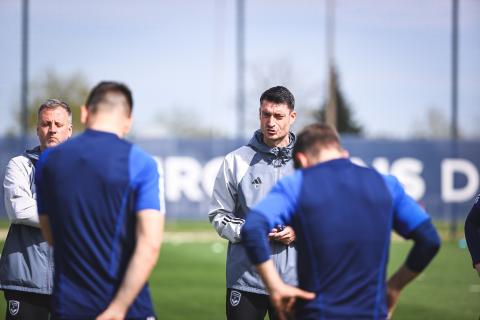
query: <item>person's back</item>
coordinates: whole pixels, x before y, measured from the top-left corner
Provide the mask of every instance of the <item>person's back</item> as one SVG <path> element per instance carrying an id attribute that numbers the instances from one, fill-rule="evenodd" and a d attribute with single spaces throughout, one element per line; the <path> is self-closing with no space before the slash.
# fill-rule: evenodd
<path id="1" fill-rule="evenodd" d="M 397 179 L 392 176 L 384 176 L 372 169 L 355 165 L 348 158 L 348 153 L 341 147 L 339 138 L 334 129 L 326 125 L 316 124 L 308 127 L 301 132 L 294 149 L 295 166 L 303 169 L 281 180 L 261 202 L 250 213 L 242 230 L 242 235 L 247 252 L 269 290 L 271 299 L 280 315 L 289 311 L 296 297 L 303 298 L 296 305 L 296 319 L 386 319 L 388 313 L 392 313 L 402 289 L 426 267 L 439 249 L 440 241 L 428 215 L 412 198 L 407 195 Z M 284 284 L 276 272 L 269 257 L 269 247 L 265 235 L 271 227 L 280 223 L 291 223 L 297 234 L 299 289 Z M 406 238 L 412 238 L 415 244 L 403 266 L 386 283 L 386 270 L 391 230 Z"/>
<path id="2" fill-rule="evenodd" d="M 37 165 L 37 181 L 40 222 L 46 239 L 54 245 L 55 273 L 53 299 L 54 317 L 64 319 L 85 319 L 142 318 L 155 317 L 146 281 L 157 259 L 160 247 L 164 216 L 162 212 L 164 208 L 160 193 L 160 177 L 155 159 L 122 138 L 130 127 L 132 105 L 130 91 L 123 84 L 103 82 L 92 90 L 86 105 L 82 110 L 87 127 L 85 132 L 62 145 L 43 153 Z"/>
<path id="3" fill-rule="evenodd" d="M 294 216 L 294 228 L 302 239 L 297 242 L 299 254 L 299 270 L 312 270 L 299 273 L 299 285 L 302 289 L 320 293 L 315 300 L 304 302 L 299 316 L 314 315 L 329 317 L 354 316 L 358 319 L 363 317 L 371 319 L 379 315 L 386 317 L 385 290 L 385 268 L 388 251 L 393 210 L 393 199 L 382 177 L 373 170 L 357 166 L 346 159 L 339 159 L 323 163 L 307 169 L 303 170 L 298 203 L 299 213 Z"/>
<path id="4" fill-rule="evenodd" d="M 95 315 L 99 310 L 99 306 L 106 306 L 117 290 L 135 246 L 134 236 L 135 230 L 134 200 L 132 194 L 133 186 L 141 171 L 148 167 L 149 158 L 141 150 L 113 134 L 99 131 L 87 130 L 86 132 L 51 151 L 48 155 L 49 162 L 55 164 L 51 171 L 45 168 L 44 174 L 48 174 L 48 179 L 44 182 L 50 185 L 60 185 L 52 202 L 59 208 L 52 208 L 50 218 L 53 229 L 61 230 L 61 238 L 56 239 L 54 233 L 55 252 L 55 263 L 57 267 L 56 280 L 58 287 L 54 295 L 55 310 L 67 310 L 68 314 L 78 310 L 82 312 L 77 315 Z M 144 308 L 152 309 L 149 299 L 141 298 L 148 293 L 146 286 L 130 310 L 132 317 Z"/>

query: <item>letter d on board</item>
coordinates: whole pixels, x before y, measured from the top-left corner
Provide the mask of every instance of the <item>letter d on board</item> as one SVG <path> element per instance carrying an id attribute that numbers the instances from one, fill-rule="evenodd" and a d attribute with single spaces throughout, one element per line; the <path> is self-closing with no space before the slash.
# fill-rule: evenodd
<path id="1" fill-rule="evenodd" d="M 463 202 L 471 199 L 475 194 L 479 185 L 479 175 L 477 169 L 473 163 L 465 159 L 444 159 L 441 164 L 441 190 L 442 200 L 445 202 Z M 456 173 L 465 175 L 467 181 L 466 185 L 460 188 L 455 189 L 454 181 L 454 177 Z"/>

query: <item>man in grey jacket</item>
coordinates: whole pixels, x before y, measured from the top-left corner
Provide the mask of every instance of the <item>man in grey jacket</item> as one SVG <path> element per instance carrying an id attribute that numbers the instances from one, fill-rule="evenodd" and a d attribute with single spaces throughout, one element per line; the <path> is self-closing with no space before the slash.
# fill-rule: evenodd
<path id="1" fill-rule="evenodd" d="M 54 99 L 49 99 L 38 109 L 37 130 L 40 145 L 10 160 L 6 168 L 5 176 L 3 184 L 4 190 L 4 205 L 11 223 L 0 260 L 0 287 L 3 291 L 7 302 L 5 319 L 33 319 L 40 320 L 49 318 L 50 310 L 50 296 L 52 292 L 53 276 L 53 255 L 41 232 L 38 218 L 34 180 L 35 165 L 41 152 L 46 148 L 55 146 L 69 138 L 72 133 L 72 115 L 69 106 L 64 102 Z"/>
<path id="2" fill-rule="evenodd" d="M 289 130 L 296 117 L 294 97 L 287 88 L 278 86 L 269 89 L 261 95 L 259 112 L 260 130 L 256 131 L 248 144 L 227 154 L 216 178 L 209 211 L 209 220 L 221 237 L 229 240 L 227 255 L 226 272 L 227 295 L 226 300 L 226 312 L 228 320 L 263 320 L 268 310 L 270 319 L 276 319 L 273 308 L 269 303 L 268 294 L 264 285 L 249 260 L 241 241 L 240 231 L 245 221 L 246 215 L 255 204 L 265 196 L 279 179 L 293 171 L 292 151 L 296 136 Z M 297 285 L 296 262 L 296 250 L 294 246 L 295 232 L 290 226 L 278 225 L 269 234 L 273 261 L 284 282 L 293 285 Z"/>

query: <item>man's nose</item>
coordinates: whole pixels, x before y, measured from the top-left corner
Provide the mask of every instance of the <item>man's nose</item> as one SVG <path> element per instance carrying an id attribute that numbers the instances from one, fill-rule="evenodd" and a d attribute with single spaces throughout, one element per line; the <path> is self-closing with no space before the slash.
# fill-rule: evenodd
<path id="1" fill-rule="evenodd" d="M 273 116 L 272 116 L 268 118 L 267 123 L 268 126 L 274 126 L 275 124 Z"/>

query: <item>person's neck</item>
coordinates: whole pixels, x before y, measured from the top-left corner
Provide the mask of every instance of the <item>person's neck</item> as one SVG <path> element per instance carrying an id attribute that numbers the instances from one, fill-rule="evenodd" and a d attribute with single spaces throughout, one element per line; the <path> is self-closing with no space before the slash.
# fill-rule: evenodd
<path id="1" fill-rule="evenodd" d="M 348 154 L 344 152 L 337 149 L 322 149 L 316 161 L 318 163 L 325 162 L 333 160 L 341 159 L 345 159 L 348 158 Z"/>
<path id="2" fill-rule="evenodd" d="M 93 123 L 87 124 L 87 128 L 93 130 L 105 132 L 112 133 L 116 135 L 120 138 L 124 138 L 124 133 L 119 127 L 117 124 L 109 122 L 97 122 Z"/>

